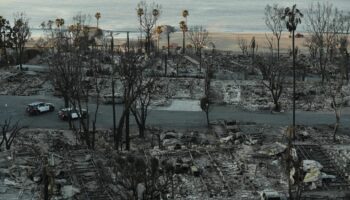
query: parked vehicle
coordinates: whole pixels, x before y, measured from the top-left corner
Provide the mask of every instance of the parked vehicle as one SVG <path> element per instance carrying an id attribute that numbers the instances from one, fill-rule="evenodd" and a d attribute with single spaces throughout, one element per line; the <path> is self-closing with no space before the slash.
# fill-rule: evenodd
<path id="1" fill-rule="evenodd" d="M 54 111 L 55 108 L 53 104 L 49 103 L 41 102 L 34 102 L 32 103 L 27 105 L 26 112 L 31 115 L 36 115 L 47 112 L 50 112 Z"/>
<path id="2" fill-rule="evenodd" d="M 64 108 L 60 110 L 59 109 L 58 116 L 61 120 L 73 120 L 81 118 L 86 118 L 88 113 L 87 112 L 85 109 L 82 109 L 81 114 L 80 111 L 78 109 L 72 108 L 68 107 L 70 108 Z"/>

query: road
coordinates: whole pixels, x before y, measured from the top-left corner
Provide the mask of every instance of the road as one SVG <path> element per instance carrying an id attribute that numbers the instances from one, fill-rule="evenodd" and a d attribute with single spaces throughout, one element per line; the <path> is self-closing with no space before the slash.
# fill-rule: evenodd
<path id="1" fill-rule="evenodd" d="M 57 114 L 57 109 L 63 106 L 63 101 L 59 98 L 47 96 L 0 96 L 0 124 L 5 119 L 10 117 L 14 120 L 20 120 L 21 125 L 33 128 L 51 128 L 64 129 L 68 128 L 67 123 L 58 119 Z M 210 119 L 213 120 L 219 119 L 232 120 L 247 121 L 259 123 L 264 123 L 272 125 L 287 125 L 292 123 L 292 113 L 282 113 L 272 114 L 266 111 L 262 112 L 254 112 L 240 111 L 234 106 L 228 105 L 226 106 L 214 106 L 210 112 Z M 204 127 L 206 124 L 205 114 L 200 111 L 177 111 L 151 110 L 147 121 L 148 125 L 153 125 L 161 127 L 174 128 L 197 128 Z M 331 124 L 335 122 L 335 115 L 331 112 L 296 112 L 296 123 L 306 125 Z M 55 104 L 56 108 L 56 112 L 42 114 L 37 116 L 28 116 L 25 112 L 26 105 L 35 101 L 47 101 Z M 112 109 L 111 105 L 101 105 L 98 115 L 97 127 L 104 128 L 112 128 Z M 342 115 L 340 126 L 350 128 L 350 108 L 346 108 Z M 122 109 L 122 105 L 117 105 L 117 118 L 118 120 Z M 94 107 L 96 105 L 90 105 L 90 112 Z M 131 124 L 135 124 L 132 117 Z"/>

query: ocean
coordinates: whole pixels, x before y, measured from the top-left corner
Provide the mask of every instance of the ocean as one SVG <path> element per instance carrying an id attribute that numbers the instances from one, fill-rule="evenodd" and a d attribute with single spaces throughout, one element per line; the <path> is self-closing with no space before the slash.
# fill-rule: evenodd
<path id="1" fill-rule="evenodd" d="M 264 9 L 267 4 L 272 4 L 277 3 L 282 7 L 296 5 L 304 13 L 310 4 L 318 2 L 326 2 L 326 0 L 215 0 L 159 0 L 155 1 L 151 0 L 145 0 L 150 3 L 155 2 L 162 6 L 162 12 L 158 24 L 168 24 L 178 28 L 179 21 L 183 20 L 181 13 L 185 8 L 190 12 L 187 20 L 189 26 L 198 25 L 203 25 L 210 32 L 268 32 L 263 19 L 264 15 Z M 101 18 L 99 24 L 102 29 L 124 31 L 122 30 L 134 31 L 138 31 L 138 20 L 136 16 L 136 8 L 139 0 L 0 0 L 0 14 L 10 19 L 13 17 L 13 13 L 20 12 L 25 12 L 30 19 L 30 25 L 33 30 L 33 35 L 39 34 L 43 31 L 38 30 L 40 26 L 41 22 L 58 18 L 64 18 L 67 23 L 71 21 L 72 17 L 78 13 L 88 14 L 92 16 L 90 24 L 95 25 L 96 23 L 94 16 L 96 12 L 101 12 Z M 333 0 L 329 2 L 336 7 L 350 13 L 350 0 Z M 299 30 L 303 31 L 303 24 Z"/>

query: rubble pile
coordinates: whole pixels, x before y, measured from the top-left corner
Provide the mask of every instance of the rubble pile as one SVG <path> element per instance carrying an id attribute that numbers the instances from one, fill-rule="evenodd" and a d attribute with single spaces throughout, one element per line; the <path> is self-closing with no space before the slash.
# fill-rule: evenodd
<path id="1" fill-rule="evenodd" d="M 261 77 L 247 77 L 247 73 L 250 69 L 251 62 L 250 57 L 219 53 L 215 59 L 214 63 L 214 77 L 211 81 L 211 101 L 217 104 L 230 104 L 250 111 L 265 110 L 270 110 L 274 107 L 270 92 L 262 83 Z M 164 93 L 154 98 L 159 100 L 154 105 L 168 106 L 170 98 L 181 99 L 191 99 L 198 100 L 202 98 L 204 94 L 204 80 L 202 76 L 206 69 L 202 69 L 200 74 L 198 65 L 185 58 L 180 59 L 187 61 L 179 63 L 180 78 L 175 75 L 166 77 L 160 76 L 160 85 Z M 51 94 L 59 96 L 59 92 L 53 89 L 52 83 L 48 82 L 44 71 L 31 70 L 20 72 L 14 69 L 8 70 L 3 69 L 0 78 L 1 85 L 0 92 L 1 95 L 43 95 Z M 317 81 L 310 79 L 305 82 L 297 81 L 297 89 L 296 104 L 298 110 L 309 111 L 332 111 L 330 96 L 325 94 L 323 86 Z M 287 79 L 280 100 L 282 110 L 291 110 L 292 88 L 292 84 L 291 80 Z M 103 82 L 103 87 L 100 92 L 102 102 L 109 102 L 111 91 L 111 78 L 107 75 L 101 75 L 99 82 Z M 116 80 L 115 89 L 117 96 L 122 97 L 123 91 L 122 85 L 118 77 Z M 350 96 L 344 96 L 345 102 L 344 106 L 350 106 Z M 96 92 L 91 83 L 90 97 L 96 97 Z M 176 66 L 176 63 L 170 59 L 169 71 Z M 350 86 L 344 86 L 344 94 L 349 94 Z M 157 70 L 162 74 L 164 69 L 151 69 Z M 232 58 L 238 59 L 237 63 Z"/>
<path id="2" fill-rule="evenodd" d="M 311 198 L 328 198 L 329 195 L 342 199 L 348 199 L 346 191 L 350 188 L 349 170 L 349 160 L 347 157 L 347 147 L 350 143 L 350 136 L 341 134 L 337 137 L 337 141 L 333 141 L 332 132 L 332 128 L 324 126 L 312 127 L 306 127 L 298 126 L 297 131 L 298 135 L 294 145 L 297 156 L 302 162 L 303 180 L 303 196 Z M 326 190 L 331 192 L 321 193 Z"/>
<path id="3" fill-rule="evenodd" d="M 107 199 L 108 195 L 106 189 L 101 189 L 102 185 L 98 182 L 99 178 L 98 172 L 92 159 L 93 154 L 82 145 L 77 145 L 72 131 L 60 131 L 40 129 L 23 129 L 19 135 L 11 150 L 0 152 L 0 170 L 1 174 L 0 179 L 0 199 L 43 199 L 45 183 L 48 188 L 48 195 L 54 199 L 71 199 L 76 196 L 79 199 L 85 199 L 87 194 L 94 199 Z"/>
<path id="4" fill-rule="evenodd" d="M 204 92 L 203 88 L 204 84 L 204 83 L 203 79 L 189 78 L 168 78 L 168 80 L 164 80 L 167 82 L 168 88 L 169 96 L 175 98 L 199 99 L 203 96 Z"/>
<path id="5" fill-rule="evenodd" d="M 65 130 L 35 129 L 23 129 L 17 137 L 11 149 L 6 151 L 0 151 L 0 199 L 38 199 L 43 198 L 45 185 L 47 185 L 49 197 L 56 199 L 128 199 L 131 189 L 125 189 L 125 180 L 119 178 L 127 178 L 129 168 L 124 168 L 123 175 L 116 169 L 123 164 L 120 159 L 129 159 L 127 155 L 132 155 L 149 161 L 153 158 L 157 158 L 161 164 L 161 170 L 164 162 L 173 169 L 173 190 L 169 184 L 168 193 L 171 197 L 171 190 L 176 199 L 258 199 L 264 196 L 286 198 L 288 191 L 288 181 L 285 171 L 285 158 L 287 147 L 286 137 L 281 136 L 287 127 L 271 127 L 266 125 L 235 121 L 218 121 L 211 123 L 210 129 L 186 130 L 163 130 L 154 128 L 154 134 L 146 134 L 146 140 L 132 139 L 131 152 L 118 152 L 113 150 L 113 141 L 111 130 L 98 130 L 95 150 L 89 150 L 77 137 L 74 132 Z M 350 183 L 349 174 L 349 152 L 350 136 L 341 135 L 342 142 L 325 144 L 326 137 L 321 137 L 328 130 L 311 127 L 298 126 L 296 139 L 292 150 L 293 160 L 301 160 L 303 195 L 307 197 L 314 196 L 316 191 L 337 191 L 336 196 L 342 199 L 349 188 Z M 143 187 L 141 183 L 136 192 L 142 196 Z M 154 143 L 150 145 L 150 139 L 157 135 Z M 325 197 L 319 192 L 319 198 Z"/>
<path id="6" fill-rule="evenodd" d="M 340 145 L 350 144 L 350 138 L 348 135 L 344 134 L 336 134 L 336 141 L 333 141 L 334 127 L 331 125 L 318 125 L 320 126 L 310 127 L 298 126 L 298 129 L 297 136 L 300 140 L 304 140 L 309 139 L 316 143 L 320 145 L 327 146 L 331 144 Z M 348 129 L 343 129 L 345 130 L 338 131 L 343 133 L 347 133 Z"/>
<path id="7" fill-rule="evenodd" d="M 273 106 L 269 92 L 263 85 L 258 83 L 258 81 L 242 81 L 241 84 L 241 91 L 242 101 L 241 103 L 243 107 L 244 108 L 248 110 L 271 110 Z"/>
<path id="8" fill-rule="evenodd" d="M 350 148 L 348 145 L 345 145 L 341 146 L 329 147 L 327 150 L 329 157 L 333 159 L 335 163 L 339 168 L 344 175 L 346 177 L 344 177 L 349 183 L 350 181 Z"/>
<path id="9" fill-rule="evenodd" d="M 37 187 L 37 183 L 40 182 L 40 175 L 41 162 L 40 158 L 37 153 L 41 152 L 36 149 L 29 146 L 23 146 L 15 150 L 7 151 L 0 152 L 0 199 L 39 199 L 40 190 Z"/>
<path id="10" fill-rule="evenodd" d="M 184 133 L 172 132 L 165 132 L 161 134 L 163 149 L 155 148 L 149 151 L 151 155 L 168 161 L 173 164 L 179 181 L 179 187 L 176 192 L 176 198 L 181 199 L 243 199 L 257 199 L 264 188 L 269 188 L 281 196 L 285 196 L 284 191 L 286 192 L 287 182 L 280 183 L 284 179 L 282 166 L 275 163 L 282 163 L 281 159 L 270 155 L 263 157 L 258 154 L 261 144 L 264 140 L 262 127 L 252 129 L 251 124 L 247 124 L 236 122 L 218 122 L 212 125 L 211 131 L 206 133 L 188 133 L 192 145 L 185 145 L 188 140 L 183 137 Z M 203 137 L 207 140 L 203 143 Z"/>
<path id="11" fill-rule="evenodd" d="M 16 70 L 17 71 L 6 71 L 0 75 L 0 95 L 17 95 L 21 96 L 38 95 L 44 93 L 52 93 L 52 88 L 51 84 L 48 83 L 46 78 L 44 74 L 33 72 L 26 71 L 22 72 L 20 72 Z"/>

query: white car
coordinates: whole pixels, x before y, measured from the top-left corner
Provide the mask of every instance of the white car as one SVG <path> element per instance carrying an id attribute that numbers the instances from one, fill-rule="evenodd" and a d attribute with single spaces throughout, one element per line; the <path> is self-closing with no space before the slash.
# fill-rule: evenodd
<path id="1" fill-rule="evenodd" d="M 47 112 L 51 112 L 55 109 L 53 104 L 49 103 L 41 102 L 34 102 L 27 105 L 26 112 L 31 115 L 36 115 Z"/>

